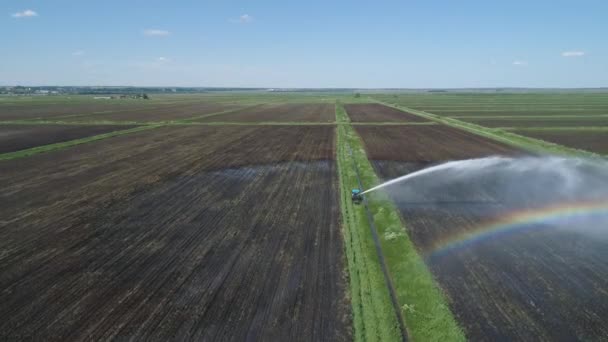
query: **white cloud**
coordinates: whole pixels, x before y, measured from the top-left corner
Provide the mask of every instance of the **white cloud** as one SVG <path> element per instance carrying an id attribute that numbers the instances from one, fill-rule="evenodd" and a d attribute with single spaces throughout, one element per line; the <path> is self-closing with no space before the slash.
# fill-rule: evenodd
<path id="1" fill-rule="evenodd" d="M 169 60 L 168 58 L 164 57 L 159 57 L 157 58 L 158 62 L 168 62 Z"/>
<path id="2" fill-rule="evenodd" d="M 146 29 L 141 32 L 145 35 L 148 36 L 162 37 L 169 36 L 170 34 L 170 32 L 166 30 L 156 29 Z"/>
<path id="3" fill-rule="evenodd" d="M 34 17 L 38 16 L 38 13 L 32 10 L 28 9 L 21 12 L 19 12 L 12 14 L 12 17 L 17 18 L 23 18 Z"/>
<path id="4" fill-rule="evenodd" d="M 238 17 L 238 18 L 229 20 L 233 23 L 247 24 L 253 22 L 254 19 L 253 16 L 252 16 L 248 14 L 243 14 Z"/>
<path id="5" fill-rule="evenodd" d="M 585 55 L 585 52 L 583 51 L 566 51 L 561 53 L 561 55 L 564 57 L 581 57 Z"/>
<path id="6" fill-rule="evenodd" d="M 514 60 L 512 64 L 516 66 L 527 66 L 528 64 L 528 62 L 519 60 Z"/>
<path id="7" fill-rule="evenodd" d="M 81 50 L 76 50 L 78 51 L 75 51 L 71 54 L 74 56 L 81 56 L 85 55 L 85 52 Z"/>

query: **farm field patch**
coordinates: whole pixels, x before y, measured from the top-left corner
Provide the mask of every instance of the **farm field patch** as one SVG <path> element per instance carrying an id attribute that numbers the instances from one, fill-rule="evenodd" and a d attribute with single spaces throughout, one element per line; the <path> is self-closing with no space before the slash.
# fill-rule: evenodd
<path id="1" fill-rule="evenodd" d="M 441 253 L 436 253 L 445 240 L 477 229 L 491 220 L 526 204 L 506 202 L 505 195 L 496 191 L 495 181 L 481 180 L 471 183 L 446 183 L 440 178 L 430 176 L 417 180 L 418 184 L 402 185 L 400 190 L 389 191 L 403 217 L 409 235 L 447 296 L 453 313 L 470 340 L 522 340 L 541 339 L 592 340 L 600 338 L 608 332 L 608 327 L 602 318 L 608 313 L 607 293 L 601 289 L 608 287 L 608 266 L 603 260 L 608 256 L 605 243 L 565 230 L 537 227 Z M 394 128 L 407 131 L 399 134 L 383 128 L 357 126 L 357 131 L 362 138 L 376 172 L 385 180 L 398 177 L 445 160 L 470 158 L 496 154 L 515 154 L 519 152 L 476 137 L 467 143 L 467 137 L 451 138 L 433 131 L 437 126 L 414 127 L 428 130 L 417 134 L 404 127 Z"/>
<path id="2" fill-rule="evenodd" d="M 266 104 L 231 112 L 224 114 L 202 118 L 195 121 L 204 122 L 335 122 L 335 115 L 334 104 L 293 103 L 281 104 Z"/>
<path id="3" fill-rule="evenodd" d="M 86 102 L 79 102 L 73 103 L 69 102 L 50 104 L 20 104 L 16 105 L 8 104 L 0 105 L 0 120 L 6 121 L 9 120 L 49 119 L 63 116 L 74 115 L 98 113 L 112 111 L 119 111 L 139 109 L 144 109 L 149 106 L 152 107 L 151 104 L 141 101 L 136 103 L 130 102 L 125 102 L 104 100 L 92 101 Z"/>
<path id="4" fill-rule="evenodd" d="M 26 149 L 38 146 L 45 145 L 72 140 L 115 131 L 132 128 L 134 126 L 114 126 L 110 125 L 92 126 L 53 125 L 0 125 L 0 153 L 12 152 Z"/>
<path id="5" fill-rule="evenodd" d="M 198 116 L 236 109 L 241 106 L 230 104 L 208 103 L 201 102 L 202 103 L 172 105 L 147 109 L 134 110 L 130 111 L 120 111 L 102 114 L 76 116 L 68 118 L 65 120 L 74 122 L 102 120 L 107 121 L 147 122 L 158 121 L 169 121 L 183 119 L 187 119 Z"/>
<path id="6" fill-rule="evenodd" d="M 0 334 L 4 339 L 45 337 L 54 340 L 130 338 L 165 340 L 173 339 L 243 340 L 249 338 L 265 340 L 322 339 L 351 340 L 351 325 L 338 206 L 334 127 L 324 126 L 246 127 L 190 126 L 186 127 L 162 127 L 61 150 L 0 163 L 1 212 L 0 247 L 3 252 L 0 261 Z"/>
<path id="7" fill-rule="evenodd" d="M 458 118 L 459 120 L 491 128 L 502 127 L 603 127 L 608 126 L 608 117 L 601 117 L 595 118 L 591 117 L 573 118 L 558 118 L 548 117 L 544 119 L 535 118 L 531 119 L 525 117 L 520 119 L 507 118 L 500 118 L 492 119 L 488 118 L 480 119 Z"/>
<path id="8" fill-rule="evenodd" d="M 498 154 L 514 154 L 521 153 L 509 146 L 447 126 L 441 125 L 417 126 L 363 126 L 355 125 L 354 128 L 363 139 L 369 160 L 393 160 L 423 163 L 429 163 L 450 160 L 465 159 Z"/>
<path id="9" fill-rule="evenodd" d="M 424 122 L 428 120 L 416 115 L 404 112 L 394 108 L 374 103 L 368 104 L 348 104 L 344 105 L 346 111 L 352 122 L 402 122 L 406 121 L 413 122 Z"/>
<path id="10" fill-rule="evenodd" d="M 524 129 L 516 129 L 511 131 L 513 132 L 522 135 L 574 148 L 588 151 L 600 154 L 608 154 L 608 131 L 572 130 L 563 129 L 556 130 L 542 129 L 544 130 Z"/>

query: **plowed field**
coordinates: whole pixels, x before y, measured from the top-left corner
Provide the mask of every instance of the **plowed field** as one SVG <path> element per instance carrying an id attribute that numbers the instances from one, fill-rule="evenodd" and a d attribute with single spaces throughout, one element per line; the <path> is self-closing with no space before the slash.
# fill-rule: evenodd
<path id="1" fill-rule="evenodd" d="M 204 122 L 331 122 L 335 121 L 335 110 L 333 104 L 267 104 L 215 116 L 206 117 L 198 120 Z"/>
<path id="2" fill-rule="evenodd" d="M 424 122 L 429 120 L 427 120 L 419 116 L 401 111 L 394 108 L 375 103 L 373 104 L 348 104 L 344 106 L 352 122 Z"/>
<path id="3" fill-rule="evenodd" d="M 146 108 L 149 104 L 145 102 L 133 103 L 125 103 L 118 100 L 114 101 L 106 100 L 92 100 L 85 103 L 75 103 L 55 104 L 33 105 L 27 104 L 13 105 L 9 104 L 3 105 L 0 104 L 0 120 L 44 119 L 54 118 L 67 115 L 87 114 L 110 111 L 121 110 L 130 110 Z"/>
<path id="4" fill-rule="evenodd" d="M 497 154 L 513 154 L 518 153 L 510 147 L 451 127 L 440 125 L 433 125 L 429 126 L 354 126 L 356 130 L 363 138 L 369 160 L 392 160 L 425 163 L 430 163 L 448 160 L 466 159 Z"/>
<path id="5" fill-rule="evenodd" d="M 6 125 L 0 127 L 0 153 L 11 152 L 39 146 L 72 140 L 114 131 L 132 128 L 134 126 L 79 126 L 57 125 Z"/>
<path id="6" fill-rule="evenodd" d="M 195 104 L 185 104 L 165 106 L 145 109 L 124 111 L 119 111 L 102 114 L 89 115 L 70 117 L 65 121 L 82 121 L 97 120 L 120 121 L 134 121 L 138 122 L 155 121 L 168 121 L 180 119 L 186 119 L 198 116 L 220 112 L 240 108 L 236 105 L 229 105 L 213 103 L 197 103 Z"/>
<path id="7" fill-rule="evenodd" d="M 151 340 L 351 340 L 350 306 L 347 299 L 336 184 L 334 127 L 206 127 L 192 126 L 154 129 L 52 152 L 0 163 L 0 328 L 0 336 L 5 340 L 27 339 L 66 340 L 136 339 Z"/>

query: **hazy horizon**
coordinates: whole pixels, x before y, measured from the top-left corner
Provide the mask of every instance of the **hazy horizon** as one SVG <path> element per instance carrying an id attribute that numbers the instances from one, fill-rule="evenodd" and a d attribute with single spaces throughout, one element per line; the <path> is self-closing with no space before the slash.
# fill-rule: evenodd
<path id="1" fill-rule="evenodd" d="M 534 88 L 602 88 L 608 86 L 608 51 L 603 36 L 608 29 L 604 14 L 608 12 L 608 3 L 600 1 L 537 1 L 533 3 L 519 0 L 503 3 L 476 1 L 445 3 L 440 1 L 326 2 L 287 3 L 275 1 L 255 3 L 201 3 L 197 1 L 125 3 L 113 0 L 99 3 L 60 0 L 55 2 L 10 0 L 0 4 L 0 27 L 5 37 L 4 61 L 0 66 L 0 84 L 7 86 L 124 86 L 147 87 L 290 88 L 409 89 Z"/>

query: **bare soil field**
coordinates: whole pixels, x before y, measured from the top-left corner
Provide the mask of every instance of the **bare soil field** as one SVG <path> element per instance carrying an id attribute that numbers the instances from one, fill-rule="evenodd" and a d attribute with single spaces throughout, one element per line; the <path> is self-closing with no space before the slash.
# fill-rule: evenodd
<path id="1" fill-rule="evenodd" d="M 253 107 L 220 115 L 203 118 L 197 121 L 206 122 L 335 122 L 335 109 L 333 104 L 267 104 Z"/>
<path id="2" fill-rule="evenodd" d="M 0 335 L 4 339 L 97 340 L 114 338 L 152 340 L 184 339 L 207 340 L 350 340 L 352 336 L 339 216 L 333 127 L 211 127 L 192 126 L 158 128 L 8 162 L 0 162 L 0 302 Z"/>
<path id="3" fill-rule="evenodd" d="M 410 113 L 404 112 L 394 108 L 375 103 L 370 104 L 346 104 L 344 106 L 352 122 L 425 122 L 429 120 Z"/>
<path id="4" fill-rule="evenodd" d="M 444 125 L 418 126 L 358 126 L 354 128 L 363 139 L 369 159 L 374 160 L 392 160 L 422 163 L 429 163 L 450 160 L 465 159 L 498 154 L 518 154 L 516 150 L 506 145 Z"/>
<path id="5" fill-rule="evenodd" d="M 220 112 L 239 108 L 239 105 L 233 105 L 214 103 L 202 103 L 173 105 L 137 110 L 123 111 L 119 111 L 103 114 L 87 115 L 72 117 L 65 121 L 76 121 L 76 122 L 93 120 L 122 121 L 147 122 L 152 121 L 167 121 L 192 118 L 192 117 Z"/>
<path id="6" fill-rule="evenodd" d="M 602 117 L 594 118 L 590 117 L 576 118 L 552 118 L 548 116 L 546 119 L 537 119 L 539 118 L 529 119 L 525 118 L 519 119 L 470 119 L 459 118 L 459 120 L 472 123 L 491 128 L 502 127 L 599 127 L 608 126 L 608 117 Z"/>
<path id="7" fill-rule="evenodd" d="M 120 130 L 131 128 L 135 126 L 113 126 L 109 125 L 93 126 L 52 125 L 5 125 L 0 127 L 0 153 L 11 152 L 49 144 L 67 141 Z"/>
<path id="8" fill-rule="evenodd" d="M 470 231 L 487 221 L 512 209 L 514 204 L 505 202 L 503 194 L 496 192 L 492 182 L 480 181 L 474 184 L 442 183 L 441 179 L 429 177 L 414 184 L 404 185 L 403 193 L 395 190 L 390 194 L 402 214 L 409 235 L 421 254 L 427 256 L 426 262 L 438 283 L 447 295 L 451 309 L 470 340 L 599 340 L 608 333 L 608 326 L 603 318 L 608 314 L 608 266 L 605 262 L 608 252 L 605 243 L 569 231 L 540 227 L 501 236 L 442 254 L 433 254 L 437 245 L 451 236 Z M 434 126 L 422 127 L 399 127 L 404 133 L 387 132 L 384 128 L 356 127 L 368 149 L 377 173 L 384 179 L 391 179 L 444 160 L 517 152 L 476 137 L 467 138 L 453 134 L 448 140 L 445 134 L 437 134 Z M 425 136 L 417 135 L 411 128 L 424 129 Z M 420 191 L 428 187 L 435 187 L 435 191 Z"/>
<path id="9" fill-rule="evenodd" d="M 143 109 L 151 105 L 143 101 L 138 104 L 128 103 L 121 103 L 120 101 L 101 100 L 87 103 L 71 103 L 67 102 L 64 104 L 31 104 L 9 105 L 0 105 L 0 120 L 15 120 L 38 119 L 46 119 L 59 117 L 68 115 L 89 114 L 99 112 L 125 110 Z"/>
<path id="10" fill-rule="evenodd" d="M 514 130 L 513 132 L 517 134 L 534 138 L 574 148 L 602 154 L 608 154 L 608 131 L 570 130 Z"/>

